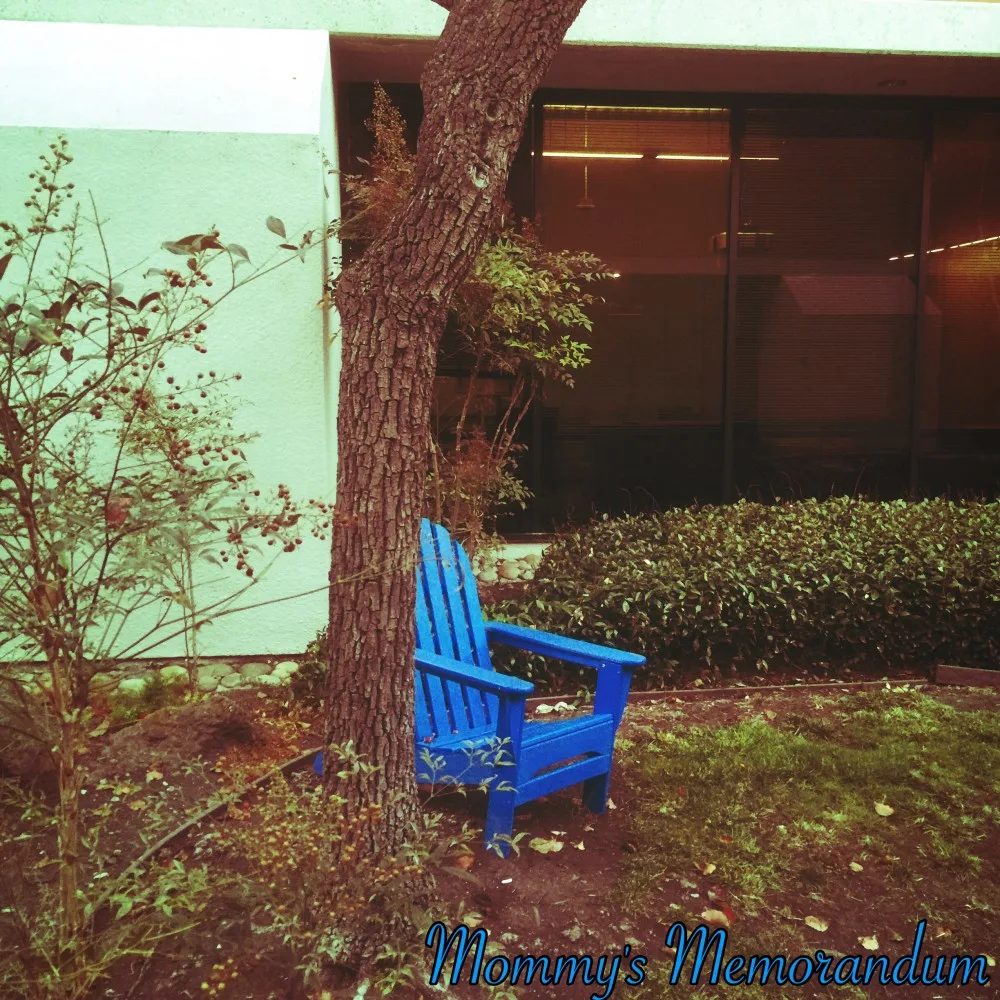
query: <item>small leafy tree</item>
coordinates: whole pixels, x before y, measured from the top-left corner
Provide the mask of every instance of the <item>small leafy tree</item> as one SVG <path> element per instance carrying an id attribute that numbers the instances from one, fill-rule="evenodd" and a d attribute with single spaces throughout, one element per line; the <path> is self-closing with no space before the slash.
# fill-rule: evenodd
<path id="1" fill-rule="evenodd" d="M 101 970 L 78 944 L 95 918 L 83 890 L 87 846 L 82 840 L 81 792 L 88 739 L 97 732 L 88 699 L 91 677 L 113 658 L 142 655 L 172 636 L 195 637 L 198 627 L 229 610 L 267 567 L 258 560 L 258 542 L 292 552 L 301 544 L 302 514 L 283 485 L 273 498 L 261 498 L 245 461 L 249 436 L 233 429 L 231 408 L 219 393 L 241 376 L 218 373 L 209 366 L 176 366 L 178 353 L 207 355 L 206 319 L 218 304 L 247 283 L 306 253 L 312 237 L 281 245 L 294 253 L 241 277 L 250 257 L 239 244 L 223 244 L 215 229 L 163 244 L 181 260 L 180 266 L 146 271 L 153 284 L 128 296 L 116 279 L 97 213 L 87 220 L 63 177 L 71 158 L 60 138 L 32 173 L 28 225 L 0 221 L 0 545 L 0 659 L 42 660 L 52 722 L 51 746 L 57 772 L 58 890 L 52 940 L 45 948 L 50 996 L 81 996 Z M 223 571 L 227 562 L 244 580 L 206 608 L 195 602 L 196 569 L 205 564 Z M 225 289 L 211 298 L 215 268 L 221 264 L 229 271 Z M 88 228 L 96 236 L 97 268 L 84 242 Z M 321 535 L 326 504 L 310 504 L 319 517 L 312 530 Z M 272 217 L 267 226 L 285 240 L 284 226 Z M 18 680 L 8 664 L 1 678 L 11 687 Z"/>
<path id="2" fill-rule="evenodd" d="M 485 530 L 503 507 L 513 503 L 523 507 L 532 494 L 516 474 L 517 435 L 522 422 L 548 382 L 573 386 L 575 371 L 589 362 L 585 335 L 593 329 L 588 310 L 598 298 L 584 287 L 611 277 L 594 254 L 545 248 L 529 222 L 510 223 L 507 213 L 499 216 L 472 269 L 452 299 L 449 326 L 459 350 L 469 367 L 456 398 L 438 400 L 432 428 L 432 452 L 428 482 L 427 511 L 462 536 L 470 553 L 481 546 Z M 372 115 L 367 124 L 374 137 L 369 176 L 347 178 L 348 218 L 337 229 L 341 238 L 367 244 L 379 234 L 412 191 L 414 181 L 414 158 L 407 145 L 404 120 L 384 89 L 376 84 Z M 494 412 L 496 399 L 484 391 L 485 377 L 502 377 L 508 382 L 499 412 Z"/>

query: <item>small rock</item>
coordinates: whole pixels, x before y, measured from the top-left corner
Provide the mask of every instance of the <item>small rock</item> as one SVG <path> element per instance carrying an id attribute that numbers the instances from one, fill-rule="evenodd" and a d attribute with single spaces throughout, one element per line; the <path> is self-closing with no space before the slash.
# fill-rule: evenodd
<path id="1" fill-rule="evenodd" d="M 231 673 L 221 678 L 218 685 L 222 688 L 234 688 L 240 686 L 244 680 L 239 673 Z"/>
<path id="2" fill-rule="evenodd" d="M 262 675 L 256 678 L 255 682 L 260 685 L 269 686 L 280 686 L 286 682 L 286 678 L 272 674 Z"/>
<path id="3" fill-rule="evenodd" d="M 230 673 L 234 672 L 234 667 L 228 662 L 221 661 L 217 662 L 212 662 L 199 667 L 198 671 L 199 677 L 203 676 L 210 676 L 218 679 Z"/>
<path id="4" fill-rule="evenodd" d="M 249 681 L 256 679 L 263 675 L 269 674 L 272 669 L 269 664 L 261 662 L 252 662 L 241 665 L 239 672 L 244 680 Z"/>
<path id="5" fill-rule="evenodd" d="M 144 693 L 147 683 L 147 678 L 143 677 L 127 677 L 120 681 L 117 690 L 118 695 L 139 697 Z"/>
<path id="6" fill-rule="evenodd" d="M 537 568 L 541 561 L 541 556 L 536 553 L 529 553 L 522 558 L 522 562 L 524 563 L 533 570 Z"/>
<path id="7" fill-rule="evenodd" d="M 117 682 L 117 678 L 110 674 L 105 672 L 97 672 L 92 677 L 90 681 L 90 686 L 91 690 L 99 693 L 104 693 L 111 690 Z"/>
<path id="8" fill-rule="evenodd" d="M 299 665 L 297 661 L 287 660 L 278 663 L 274 668 L 274 673 L 280 676 L 288 676 L 298 671 L 299 669 Z"/>
<path id="9" fill-rule="evenodd" d="M 478 575 L 479 582 L 487 585 L 497 583 L 499 578 L 495 569 L 490 568 L 485 570 Z"/>
<path id="10" fill-rule="evenodd" d="M 499 574 L 502 579 L 513 581 L 518 580 L 520 576 L 520 570 L 515 560 L 504 560 L 500 566 Z"/>
<path id="11" fill-rule="evenodd" d="M 186 668 L 178 664 L 172 664 L 162 667 L 159 671 L 160 676 L 166 684 L 187 684 L 189 679 L 188 672 Z"/>
<path id="12" fill-rule="evenodd" d="M 219 682 L 219 676 L 211 670 L 211 667 L 199 667 L 197 677 L 197 685 L 199 690 L 207 692 L 215 691 L 218 686 Z"/>

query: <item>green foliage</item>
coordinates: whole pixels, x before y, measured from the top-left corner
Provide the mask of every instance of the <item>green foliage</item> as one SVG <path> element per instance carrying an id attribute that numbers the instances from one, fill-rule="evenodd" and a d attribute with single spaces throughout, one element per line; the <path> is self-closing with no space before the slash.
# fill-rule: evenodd
<path id="1" fill-rule="evenodd" d="M 113 693 L 109 699 L 111 723 L 119 725 L 131 723 L 164 707 L 182 702 L 187 694 L 185 681 L 168 682 L 157 672 L 148 679 L 140 692 L 132 693 L 117 691 Z"/>
<path id="2" fill-rule="evenodd" d="M 349 811 L 344 800 L 317 787 L 310 790 L 297 789 L 280 776 L 260 795 L 250 823 L 230 823 L 223 830 L 223 843 L 245 861 L 250 882 L 253 927 L 265 949 L 288 949 L 307 984 L 314 985 L 333 968 L 365 968 L 371 971 L 372 984 L 385 995 L 396 985 L 417 982 L 423 956 L 411 946 L 435 919 L 427 908 L 434 898 L 435 872 L 450 870 L 449 859 L 468 852 L 469 830 L 453 838 L 442 833 L 439 815 L 423 811 L 420 824 L 396 856 L 376 860 L 369 848 L 368 827 L 382 807 L 375 803 Z M 377 769 L 358 759 L 350 746 L 328 750 L 330 762 L 340 753 L 340 765 L 347 769 L 360 768 L 368 776 Z"/>
<path id="3" fill-rule="evenodd" d="M 309 707 L 318 708 L 323 704 L 328 666 L 327 657 L 327 625 L 317 633 L 316 638 L 308 644 L 298 670 L 291 675 L 289 688 L 294 698 L 299 702 Z"/>
<path id="4" fill-rule="evenodd" d="M 541 396 L 547 383 L 574 384 L 574 371 L 588 363 L 589 344 L 577 338 L 591 331 L 593 325 L 587 311 L 598 298 L 583 286 L 608 278 L 596 257 L 588 253 L 547 250 L 526 223 L 518 230 L 508 227 L 485 245 L 472 271 L 455 295 L 452 320 L 453 337 L 470 367 L 469 377 L 457 380 L 457 392 L 449 399 L 446 392 L 438 392 L 435 416 L 435 455 L 429 483 L 428 513 L 451 529 L 473 554 L 500 511 L 512 505 L 524 507 L 531 494 L 516 475 L 517 430 L 533 402 Z M 504 379 L 502 397 L 484 391 L 487 385 L 497 386 L 497 377 Z"/>
<path id="5" fill-rule="evenodd" d="M 776 663 L 814 668 L 831 662 L 922 665 L 938 662 L 995 666 L 1000 649 L 1000 561 L 997 557 L 1000 504 L 974 501 L 872 502 L 848 497 L 764 505 L 741 501 L 733 505 L 673 510 L 659 515 L 604 519 L 559 541 L 548 549 L 523 601 L 506 601 L 491 610 L 499 617 L 645 653 L 651 666 L 637 674 L 637 681 L 653 687 L 669 680 L 679 661 L 765 669 Z M 541 673 L 537 662 L 526 664 L 529 675 L 574 690 L 581 675 L 573 671 Z"/>
<path id="6" fill-rule="evenodd" d="M 13 1000 L 84 1000 L 122 960 L 151 956 L 163 940 L 190 932 L 222 882 L 212 878 L 206 866 L 187 865 L 180 860 L 122 868 L 119 858 L 106 856 L 98 847 L 107 831 L 108 807 L 87 814 L 85 819 L 88 854 L 85 877 L 78 890 L 80 921 L 67 939 L 63 909 L 51 873 L 59 863 L 56 831 L 60 817 L 41 798 L 25 793 L 16 782 L 0 779 L 0 938 L 8 946 L 0 950 L 0 994 Z M 124 796 L 133 789 L 124 782 L 120 790 Z"/>

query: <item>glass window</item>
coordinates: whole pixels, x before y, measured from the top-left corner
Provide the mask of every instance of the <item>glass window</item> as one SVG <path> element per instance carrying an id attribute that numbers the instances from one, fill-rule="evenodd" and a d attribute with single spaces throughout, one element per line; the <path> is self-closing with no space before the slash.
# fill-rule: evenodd
<path id="1" fill-rule="evenodd" d="M 589 365 L 579 372 L 575 388 L 554 387 L 547 391 L 541 424 L 543 487 L 538 506 L 546 525 L 601 512 L 631 511 L 722 499 L 722 355 L 725 312 L 726 233 L 729 193 L 729 112 L 718 108 L 602 107 L 546 104 L 537 206 L 542 237 L 550 247 L 592 250 L 617 276 L 603 292 L 606 303 L 596 311 Z"/>
<path id="2" fill-rule="evenodd" d="M 995 492 L 1000 484 L 1000 114 L 951 112 L 938 115 L 935 125 L 927 277 L 927 297 L 923 344 L 920 469 L 922 488 L 931 492 Z"/>
<path id="3" fill-rule="evenodd" d="M 907 489 L 916 298 L 916 254 L 919 238 L 923 145 L 916 115 L 859 109 L 774 109 L 749 111 L 741 151 L 741 221 L 737 251 L 737 316 L 734 403 L 735 481 L 738 493 L 766 500 L 776 496 L 824 496 L 836 491 L 897 497 Z"/>

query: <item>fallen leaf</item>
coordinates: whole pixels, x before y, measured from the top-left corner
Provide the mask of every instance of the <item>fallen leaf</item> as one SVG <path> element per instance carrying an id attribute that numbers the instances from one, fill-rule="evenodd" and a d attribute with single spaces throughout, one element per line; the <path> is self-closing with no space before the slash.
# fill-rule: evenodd
<path id="1" fill-rule="evenodd" d="M 730 920 L 723 911 L 714 909 L 706 909 L 700 915 L 700 920 L 707 925 L 728 928 L 730 925 Z"/>
<path id="2" fill-rule="evenodd" d="M 710 875 L 715 871 L 717 866 L 714 863 L 708 862 L 697 864 L 698 870 L 704 875 Z"/>
<path id="3" fill-rule="evenodd" d="M 859 936 L 857 940 L 866 950 L 875 951 L 879 949 L 879 943 L 875 934 L 870 935 L 872 936 Z"/>
<path id="4" fill-rule="evenodd" d="M 883 802 L 874 802 L 874 809 L 879 816 L 886 817 L 891 816 L 894 812 L 894 808 Z"/>
<path id="5" fill-rule="evenodd" d="M 563 931 L 563 936 L 567 937 L 571 941 L 578 941 L 582 936 L 582 930 L 577 923 L 573 927 Z"/>
<path id="6" fill-rule="evenodd" d="M 733 837 L 728 835 L 721 835 L 719 838 L 719 842 L 723 844 L 731 844 L 733 841 Z"/>
<path id="7" fill-rule="evenodd" d="M 588 824 L 583 827 L 584 832 L 593 832 L 595 828 L 593 825 Z"/>
<path id="8" fill-rule="evenodd" d="M 582 851 L 585 850 L 585 846 L 583 840 L 573 845 L 575 849 Z"/>
<path id="9" fill-rule="evenodd" d="M 819 932 L 826 932 L 829 928 L 829 923 L 822 918 L 810 915 L 804 918 L 804 923 L 809 927 Z"/>
<path id="10" fill-rule="evenodd" d="M 988 967 L 992 968 L 996 966 L 996 961 L 991 955 L 985 954 L 983 956 L 985 960 Z"/>
<path id="11" fill-rule="evenodd" d="M 558 852 L 562 850 L 564 843 L 560 841 L 537 837 L 529 841 L 529 847 L 538 852 L 544 854 Z"/>
<path id="12" fill-rule="evenodd" d="M 482 923 L 483 919 L 479 913 L 469 912 L 463 916 L 462 921 L 465 926 L 473 929 L 477 927 Z"/>
<path id="13" fill-rule="evenodd" d="M 777 714 L 774 710 L 766 709 L 764 712 L 765 717 L 769 720 L 773 720 L 776 718 Z"/>
<path id="14" fill-rule="evenodd" d="M 474 857 L 471 855 L 461 855 L 455 861 L 455 867 L 463 870 L 467 870 L 471 868 L 474 862 Z"/>
<path id="15" fill-rule="evenodd" d="M 555 706 L 543 703 L 535 707 L 535 714 L 547 714 L 551 713 L 556 710 Z"/>
<path id="16" fill-rule="evenodd" d="M 855 872 L 860 872 L 864 870 L 862 865 L 856 862 L 852 861 L 848 864 L 850 869 Z"/>
<path id="17" fill-rule="evenodd" d="M 163 780 L 163 774 L 159 771 L 155 769 L 152 769 L 146 772 L 146 784 L 156 780 Z"/>
<path id="18" fill-rule="evenodd" d="M 950 938 L 952 935 L 952 929 L 945 927 L 939 927 L 934 934 L 934 939 L 946 938 Z"/>
<path id="19" fill-rule="evenodd" d="M 551 830 L 550 832 L 555 836 L 565 836 L 568 832 L 564 830 Z"/>
<path id="20" fill-rule="evenodd" d="M 607 803 L 607 810 L 614 810 L 618 808 L 611 798 L 608 798 Z"/>

